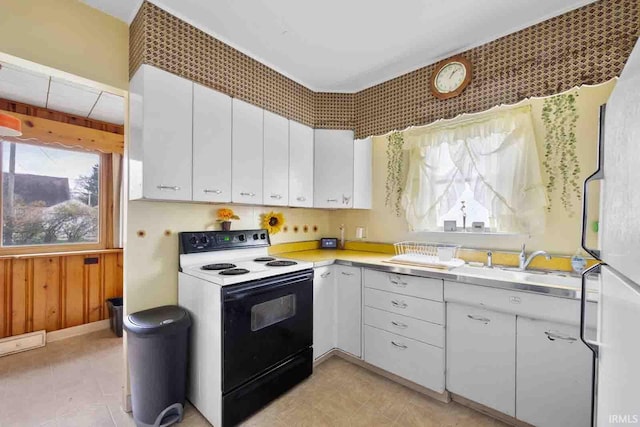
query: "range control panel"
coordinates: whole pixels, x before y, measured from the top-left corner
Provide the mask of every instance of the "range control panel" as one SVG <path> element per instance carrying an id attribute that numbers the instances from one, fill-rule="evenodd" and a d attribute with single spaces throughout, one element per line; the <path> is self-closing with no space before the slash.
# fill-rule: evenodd
<path id="1" fill-rule="evenodd" d="M 258 230 L 219 231 L 179 232 L 180 254 L 186 254 L 222 250 L 270 246 L 268 230 L 260 229 Z"/>

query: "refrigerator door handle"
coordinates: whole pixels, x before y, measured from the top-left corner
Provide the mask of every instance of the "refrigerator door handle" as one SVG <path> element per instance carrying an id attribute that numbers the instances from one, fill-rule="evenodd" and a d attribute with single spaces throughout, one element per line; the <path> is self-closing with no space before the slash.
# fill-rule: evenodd
<path id="1" fill-rule="evenodd" d="M 586 239 L 587 239 L 588 221 L 588 183 L 604 179 L 604 172 L 603 168 L 604 160 L 604 125 L 606 106 L 604 104 L 600 106 L 599 129 L 599 134 L 597 168 L 595 172 L 585 179 L 583 186 L 583 190 L 582 223 L 581 245 L 584 250 L 596 259 L 600 260 L 600 250 L 588 247 Z"/>
<path id="2" fill-rule="evenodd" d="M 581 278 L 581 297 L 580 334 L 580 340 L 593 352 L 592 371 L 592 385 L 591 408 L 591 426 L 596 427 L 597 390 L 598 362 L 599 349 L 598 344 L 590 340 L 586 335 L 587 321 L 586 322 L 587 299 L 587 277 L 592 274 L 600 274 L 602 265 L 607 265 L 602 263 L 598 263 L 584 271 Z"/>

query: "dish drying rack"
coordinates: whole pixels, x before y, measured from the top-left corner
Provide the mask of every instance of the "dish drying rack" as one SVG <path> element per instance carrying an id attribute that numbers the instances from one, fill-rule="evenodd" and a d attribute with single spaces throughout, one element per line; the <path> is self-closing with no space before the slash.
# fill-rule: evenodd
<path id="1" fill-rule="evenodd" d="M 457 257 L 460 246 L 458 245 L 425 242 L 413 241 L 405 241 L 394 244 L 396 255 L 387 262 L 391 263 L 443 269 L 450 269 L 464 265 L 465 262 Z"/>

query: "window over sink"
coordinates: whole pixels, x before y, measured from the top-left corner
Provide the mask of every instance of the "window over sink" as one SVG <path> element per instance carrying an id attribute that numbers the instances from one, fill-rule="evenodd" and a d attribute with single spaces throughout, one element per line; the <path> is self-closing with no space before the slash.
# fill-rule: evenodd
<path id="1" fill-rule="evenodd" d="M 490 231 L 507 233 L 516 232 L 536 233 L 543 230 L 547 200 L 541 176 L 531 115 L 529 107 L 521 107 L 451 124 L 427 126 L 406 131 L 404 136 L 409 154 L 409 166 L 406 185 L 402 199 L 408 223 L 413 231 L 434 231 L 443 230 L 444 220 L 456 220 L 458 229 L 462 229 L 463 207 L 466 214 L 466 226 L 469 231 L 473 222 L 482 222 Z"/>

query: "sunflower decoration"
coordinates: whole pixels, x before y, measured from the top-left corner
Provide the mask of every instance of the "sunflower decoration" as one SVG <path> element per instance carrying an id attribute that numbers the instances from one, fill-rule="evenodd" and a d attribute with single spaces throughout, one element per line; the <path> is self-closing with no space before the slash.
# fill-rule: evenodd
<path id="1" fill-rule="evenodd" d="M 271 211 L 262 215 L 261 226 L 269 232 L 269 234 L 275 234 L 281 231 L 281 229 L 284 225 L 285 221 L 284 217 L 282 213 L 276 212 Z"/>

